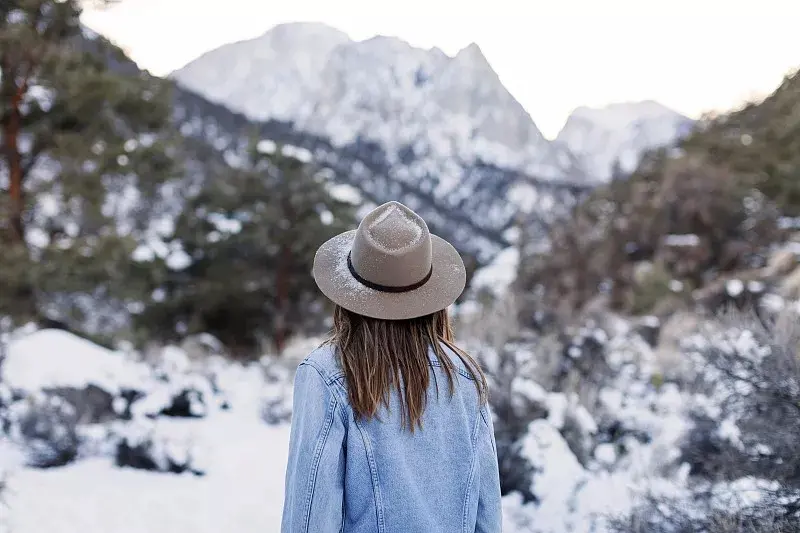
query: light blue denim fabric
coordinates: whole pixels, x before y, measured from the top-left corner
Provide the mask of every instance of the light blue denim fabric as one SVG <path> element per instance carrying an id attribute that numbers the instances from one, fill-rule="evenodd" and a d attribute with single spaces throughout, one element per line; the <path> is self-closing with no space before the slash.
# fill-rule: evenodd
<path id="1" fill-rule="evenodd" d="M 496 447 L 491 416 L 486 405 L 481 406 L 474 382 L 457 355 L 448 353 L 459 370 L 454 395 L 450 396 L 446 376 L 432 350 L 430 356 L 432 373 L 427 406 L 422 418 L 423 428 L 412 433 L 401 428 L 398 396 L 394 393 L 388 410 L 380 410 L 380 420 L 356 421 L 348 401 L 345 379 L 331 346 L 316 350 L 299 365 L 294 384 L 294 404 L 281 533 L 499 533 L 501 529 L 501 501 Z"/>

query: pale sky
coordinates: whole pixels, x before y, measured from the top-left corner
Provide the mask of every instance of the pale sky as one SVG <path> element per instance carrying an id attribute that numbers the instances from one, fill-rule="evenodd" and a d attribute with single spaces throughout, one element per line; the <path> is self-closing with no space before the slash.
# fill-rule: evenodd
<path id="1" fill-rule="evenodd" d="M 694 118 L 709 110 L 725 110 L 772 91 L 789 71 L 800 66 L 800 0 L 537 0 L 247 0 L 124 0 L 119 4 L 102 12 L 86 11 L 83 21 L 124 48 L 135 61 L 157 75 L 166 75 L 205 52 L 229 42 L 257 37 L 278 23 L 294 21 L 321 21 L 344 31 L 358 41 L 378 35 L 397 36 L 420 48 L 437 46 L 450 55 L 476 41 L 508 90 L 520 101 L 546 136 L 554 137 L 574 107 L 652 99 Z"/>

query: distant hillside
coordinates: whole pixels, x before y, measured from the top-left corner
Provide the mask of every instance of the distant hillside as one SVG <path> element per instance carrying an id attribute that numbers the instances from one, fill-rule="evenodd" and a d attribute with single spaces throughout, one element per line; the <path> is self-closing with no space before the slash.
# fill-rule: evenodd
<path id="1" fill-rule="evenodd" d="M 778 203 L 785 213 L 795 216 L 800 215 L 800 73 L 796 71 L 788 76 L 775 92 L 762 101 L 752 103 L 737 111 L 719 116 L 686 140 L 681 146 L 688 153 L 706 155 L 711 162 L 725 166 L 738 175 L 747 176 L 754 180 L 759 189 Z"/>
<path id="2" fill-rule="evenodd" d="M 706 301 L 720 281 L 735 275 L 771 284 L 775 272 L 755 270 L 766 266 L 773 249 L 788 238 L 787 231 L 799 228 L 798 220 L 785 217 L 800 215 L 800 74 L 788 75 L 776 91 L 764 100 L 705 121 L 677 145 L 677 150 L 649 152 L 628 180 L 616 181 L 595 190 L 575 211 L 573 218 L 555 226 L 550 233 L 551 247 L 547 256 L 535 254 L 523 259 L 522 289 L 542 288 L 550 296 L 540 301 L 550 301 L 565 310 L 580 308 L 599 297 L 613 307 L 637 313 L 663 311 L 694 302 L 698 297 Z"/>

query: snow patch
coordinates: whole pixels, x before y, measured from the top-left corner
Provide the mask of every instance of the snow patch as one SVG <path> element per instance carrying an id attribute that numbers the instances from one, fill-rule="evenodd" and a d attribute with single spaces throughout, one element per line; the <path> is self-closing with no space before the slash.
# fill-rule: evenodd
<path id="1" fill-rule="evenodd" d="M 12 388 L 24 391 L 32 391 L 65 387 L 83 389 L 92 384 L 113 394 L 124 387 L 133 388 L 140 386 L 147 372 L 145 368 L 128 360 L 122 353 L 109 350 L 67 332 L 53 329 L 44 329 L 13 340 L 9 343 L 7 357 L 3 365 L 3 379 Z"/>

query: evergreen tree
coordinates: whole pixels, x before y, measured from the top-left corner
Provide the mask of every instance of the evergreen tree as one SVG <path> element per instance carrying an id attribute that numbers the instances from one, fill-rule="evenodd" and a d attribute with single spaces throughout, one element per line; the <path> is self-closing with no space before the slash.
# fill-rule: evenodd
<path id="1" fill-rule="evenodd" d="M 184 268 L 169 270 L 165 282 L 141 318 L 143 327 L 164 339 L 185 333 L 207 332 L 216 336 L 238 356 L 250 356 L 270 346 L 280 353 L 293 332 L 320 329 L 322 301 L 310 273 L 316 248 L 325 240 L 351 227 L 354 222 L 353 205 L 332 198 L 328 191 L 329 178 L 311 164 L 291 154 L 289 147 L 266 150 L 254 140 L 248 150 L 245 164 L 207 181 L 199 194 L 191 198 L 176 225 L 175 238 L 192 262 Z"/>
<path id="2" fill-rule="evenodd" d="M 703 129 L 688 137 L 681 147 L 688 152 L 707 155 L 711 161 L 728 167 L 743 179 L 748 179 L 769 198 L 775 201 L 785 214 L 796 217 L 800 215 L 800 70 L 786 76 L 782 84 L 769 96 L 762 101 L 752 103 L 737 111 L 710 119 Z"/>
<path id="3" fill-rule="evenodd" d="M 135 299 L 133 269 L 138 267 L 128 259 L 138 233 L 148 224 L 160 185 L 170 175 L 172 166 L 165 142 L 170 115 L 167 90 L 160 81 L 134 68 L 121 68 L 127 63 L 120 51 L 99 37 L 87 35 L 79 20 L 81 9 L 79 0 L 16 0 L 0 2 L 0 213 L 0 240 L 3 250 L 0 283 L 5 289 L 0 297 L 0 314 L 9 313 L 19 318 L 40 318 L 46 315 L 68 323 L 86 323 L 92 310 L 106 301 L 124 310 L 128 296 Z"/>

